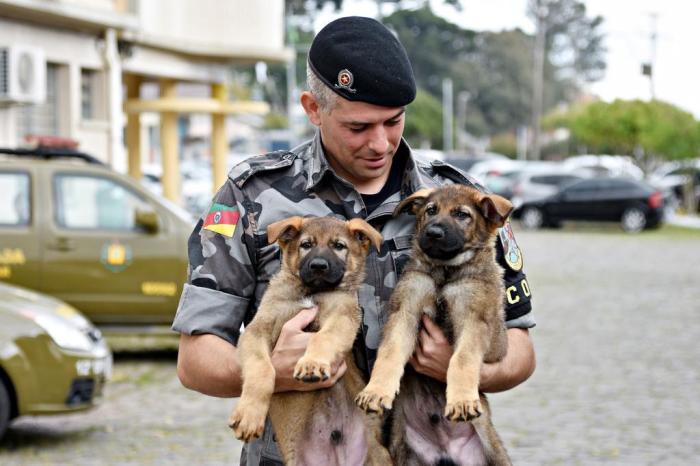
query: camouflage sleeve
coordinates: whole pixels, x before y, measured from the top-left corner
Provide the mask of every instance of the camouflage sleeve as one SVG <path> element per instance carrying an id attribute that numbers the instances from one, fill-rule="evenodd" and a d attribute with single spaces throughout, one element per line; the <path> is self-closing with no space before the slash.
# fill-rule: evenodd
<path id="1" fill-rule="evenodd" d="M 523 260 L 522 253 L 516 242 L 509 221 L 505 226 L 499 230 L 496 246 L 497 260 L 504 270 L 506 324 L 508 328 L 529 328 L 534 327 L 536 323 L 532 312 L 530 287 L 523 269 Z"/>
<path id="2" fill-rule="evenodd" d="M 214 334 L 236 345 L 240 332 L 240 328 L 246 317 L 255 288 L 256 276 L 252 258 L 254 253 L 243 195 L 229 179 L 216 194 L 209 208 L 194 228 L 188 243 L 189 268 L 188 281 L 184 287 L 172 328 L 176 331 L 187 335 Z"/>

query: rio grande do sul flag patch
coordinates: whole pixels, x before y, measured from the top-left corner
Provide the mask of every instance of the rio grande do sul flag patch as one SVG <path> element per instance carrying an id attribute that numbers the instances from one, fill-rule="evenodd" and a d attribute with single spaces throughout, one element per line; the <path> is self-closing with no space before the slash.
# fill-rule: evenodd
<path id="1" fill-rule="evenodd" d="M 207 215 L 204 220 L 203 229 L 212 231 L 228 237 L 232 237 L 234 233 L 237 224 L 240 217 L 240 212 L 236 206 L 228 206 L 215 203 L 211 207 Z"/>

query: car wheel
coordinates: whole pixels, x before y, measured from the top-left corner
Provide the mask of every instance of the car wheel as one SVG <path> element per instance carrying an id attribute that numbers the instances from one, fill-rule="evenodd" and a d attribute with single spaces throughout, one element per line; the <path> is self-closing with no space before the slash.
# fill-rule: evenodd
<path id="1" fill-rule="evenodd" d="M 11 407 L 9 393 L 2 380 L 0 378 L 0 439 L 2 439 L 6 431 L 9 424 L 10 419 Z"/>
<path id="2" fill-rule="evenodd" d="M 525 229 L 537 229 L 542 227 L 544 223 L 544 216 L 540 208 L 533 207 L 526 207 L 521 216 L 521 223 Z"/>
<path id="3" fill-rule="evenodd" d="M 642 230 L 646 227 L 647 223 L 646 217 L 643 211 L 639 208 L 635 207 L 632 207 L 625 210 L 622 215 L 621 220 L 621 224 L 624 231 L 631 232 L 638 232 Z"/>

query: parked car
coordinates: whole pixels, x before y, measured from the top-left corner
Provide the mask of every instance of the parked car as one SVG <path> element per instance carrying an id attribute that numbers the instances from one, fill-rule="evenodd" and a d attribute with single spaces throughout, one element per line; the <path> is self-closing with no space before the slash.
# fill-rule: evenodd
<path id="1" fill-rule="evenodd" d="M 700 159 L 681 161 L 667 163 L 661 166 L 652 173 L 649 177 L 649 183 L 658 189 L 668 192 L 670 208 L 674 208 L 682 205 L 684 198 L 684 191 L 689 183 L 691 184 L 696 208 L 700 213 Z"/>
<path id="2" fill-rule="evenodd" d="M 445 162 L 458 168 L 465 172 L 469 172 L 472 167 L 477 163 L 492 160 L 502 160 L 509 159 L 504 155 L 491 152 L 471 156 L 457 157 L 451 157 L 444 159 Z"/>
<path id="3" fill-rule="evenodd" d="M 70 305 L 50 297 L 22 288 L 0 283 L 0 439 L 2 438 L 10 422 L 19 416 L 63 413 L 81 411 L 96 406 L 101 401 L 103 388 L 110 375 L 112 364 L 112 355 L 100 332 L 86 318 Z"/>
<path id="4" fill-rule="evenodd" d="M 514 218 L 519 219 L 525 228 L 534 229 L 545 226 L 556 227 L 565 220 L 605 221 L 620 222 L 624 231 L 635 232 L 658 226 L 663 219 L 663 198 L 662 193 L 643 182 L 621 178 L 593 178 L 578 181 L 563 187 L 557 193 L 542 200 L 523 203 L 513 214 Z"/>
<path id="5" fill-rule="evenodd" d="M 173 319 L 187 271 L 187 240 L 194 224 L 192 217 L 182 209 L 148 191 L 138 182 L 116 172 L 88 155 L 73 151 L 40 148 L 27 150 L 0 149 L 0 280 L 42 292 L 67 302 L 101 327 L 134 331 L 167 330 Z"/>
<path id="6" fill-rule="evenodd" d="M 598 176 L 631 178 L 637 180 L 642 180 L 644 176 L 643 170 L 635 164 L 631 157 L 622 155 L 580 155 L 569 157 L 563 161 L 563 165 L 568 168 L 584 168 L 595 172 Z"/>
<path id="7" fill-rule="evenodd" d="M 525 170 L 517 173 L 514 177 L 511 189 L 511 201 L 516 208 L 526 202 L 530 202 L 545 198 L 555 193 L 562 187 L 575 181 L 592 177 L 594 174 L 585 169 L 574 170 L 570 169 L 550 167 L 545 169 Z"/>

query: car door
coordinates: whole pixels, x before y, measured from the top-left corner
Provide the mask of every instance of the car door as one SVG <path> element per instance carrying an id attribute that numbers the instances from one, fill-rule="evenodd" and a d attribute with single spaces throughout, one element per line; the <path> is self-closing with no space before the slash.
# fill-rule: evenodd
<path id="1" fill-rule="evenodd" d="M 583 181 L 567 186 L 560 191 L 557 197 L 557 202 L 550 205 L 550 215 L 554 218 L 564 220 L 585 220 L 590 218 L 593 210 L 592 204 L 597 189 L 597 185 L 594 180 L 583 180 Z"/>
<path id="2" fill-rule="evenodd" d="M 39 284 L 40 252 L 39 239 L 40 221 L 41 217 L 35 210 L 37 206 L 36 197 L 33 192 L 36 188 L 34 180 L 34 171 L 30 167 L 9 166 L 0 170 L 0 280 L 30 288 L 36 288 Z"/>
<path id="3" fill-rule="evenodd" d="M 136 221 L 138 212 L 149 212 L 153 215 L 158 215 L 146 197 L 107 171 L 97 172 L 83 172 L 68 170 L 58 170 L 47 174 L 47 186 L 51 186 L 49 202 L 53 210 L 53 220 L 47 223 L 42 281 L 43 290 L 72 304 L 83 312 L 96 323 L 107 324 L 170 323 L 173 317 L 184 272 L 181 267 L 175 266 L 176 245 L 172 235 L 168 234 L 167 219 L 163 215 L 157 216 L 158 229 L 154 232 L 145 231 Z"/>

